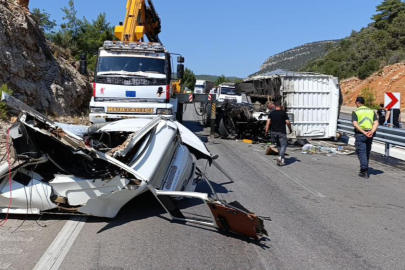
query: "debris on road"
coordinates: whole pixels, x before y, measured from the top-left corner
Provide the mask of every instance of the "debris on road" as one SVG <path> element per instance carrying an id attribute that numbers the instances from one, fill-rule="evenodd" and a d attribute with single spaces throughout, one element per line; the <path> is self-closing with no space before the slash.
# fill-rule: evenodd
<path id="1" fill-rule="evenodd" d="M 332 147 L 325 147 L 320 145 L 316 146 L 315 146 L 311 144 L 307 144 L 302 147 L 302 153 L 305 154 L 337 154 L 337 149 Z"/>
<path id="2" fill-rule="evenodd" d="M 10 129 L 10 139 L 16 159 L 23 162 L 9 172 L 9 164 L 5 163 L 0 168 L 0 213 L 15 214 L 32 214 L 53 213 L 76 214 L 114 218 L 122 207 L 131 200 L 144 192 L 151 191 L 174 220 L 194 223 L 242 234 L 257 240 L 267 233 L 260 218 L 239 205 L 235 206 L 219 200 L 216 196 L 212 198 L 207 194 L 194 192 L 198 183 L 205 181 L 210 185 L 204 174 L 196 166 L 196 161 L 202 159 L 212 164 L 214 158 L 200 139 L 183 125 L 162 116 L 151 119 L 128 119 L 89 127 L 83 126 L 60 124 L 54 122 L 15 98 L 3 93 L 3 100 L 12 108 L 23 113 Z M 198 199 L 211 213 L 207 221 L 185 217 L 176 204 L 179 198 L 187 198 Z"/>
<path id="3" fill-rule="evenodd" d="M 354 151 L 345 149 L 344 148 L 343 146 L 331 147 L 324 146 L 320 145 L 315 145 L 308 143 L 302 147 L 302 154 L 323 154 L 329 156 L 337 154 L 344 155 L 349 155 L 354 153 Z"/>

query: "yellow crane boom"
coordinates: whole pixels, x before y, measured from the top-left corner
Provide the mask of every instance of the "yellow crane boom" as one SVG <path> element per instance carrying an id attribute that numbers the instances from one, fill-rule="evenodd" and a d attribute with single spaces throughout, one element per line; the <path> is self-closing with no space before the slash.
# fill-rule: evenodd
<path id="1" fill-rule="evenodd" d="M 147 0 L 148 5 L 146 4 L 146 0 L 128 0 L 126 8 L 127 10 L 126 17 L 124 23 L 120 23 L 120 25 L 115 27 L 115 35 L 120 41 L 125 42 L 135 42 L 144 41 L 145 34 L 150 42 L 160 42 L 158 35 L 161 31 L 161 21 L 154 7 L 152 0 Z"/>

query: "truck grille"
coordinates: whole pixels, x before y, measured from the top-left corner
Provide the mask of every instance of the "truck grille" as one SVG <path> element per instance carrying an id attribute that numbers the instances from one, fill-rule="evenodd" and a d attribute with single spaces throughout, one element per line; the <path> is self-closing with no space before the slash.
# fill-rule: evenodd
<path id="1" fill-rule="evenodd" d="M 166 85 L 166 79 L 159 79 L 139 78 L 133 77 L 129 78 L 117 77 L 97 77 L 96 82 L 96 83 L 105 84 L 123 85 L 126 86 L 149 86 Z"/>

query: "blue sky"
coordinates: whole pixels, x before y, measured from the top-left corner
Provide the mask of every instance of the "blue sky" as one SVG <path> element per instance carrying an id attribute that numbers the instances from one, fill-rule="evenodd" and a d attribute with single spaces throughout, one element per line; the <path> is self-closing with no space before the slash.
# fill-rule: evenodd
<path id="1" fill-rule="evenodd" d="M 358 30 L 368 25 L 371 21 L 370 17 L 375 13 L 375 8 L 382 0 L 293 0 L 286 1 L 278 0 L 255 0 L 251 1 L 233 0 L 153 0 L 162 21 L 162 31 L 160 38 L 169 51 L 183 54 L 186 58 L 186 66 L 190 68 L 197 74 L 206 74 L 245 77 L 259 70 L 262 63 L 270 56 L 306 43 L 323 40 L 338 39 L 348 36 L 352 30 Z M 84 16 L 89 20 L 95 19 L 99 13 L 105 12 L 111 25 L 115 25 L 124 20 L 126 0 L 75 0 L 76 8 L 80 17 Z M 44 9 L 51 14 L 51 18 L 61 24 L 63 15 L 61 8 L 67 6 L 68 0 L 30 0 L 30 8 Z"/>

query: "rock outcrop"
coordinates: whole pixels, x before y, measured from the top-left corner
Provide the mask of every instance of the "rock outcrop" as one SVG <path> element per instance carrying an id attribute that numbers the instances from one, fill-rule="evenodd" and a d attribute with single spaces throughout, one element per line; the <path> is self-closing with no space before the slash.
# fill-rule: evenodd
<path id="1" fill-rule="evenodd" d="M 27 104 L 40 111 L 55 116 L 68 115 L 72 115 L 80 113 L 87 108 L 91 97 L 92 88 L 88 78 L 79 74 L 75 67 L 75 62 L 67 52 L 59 53 L 62 49 L 55 47 L 48 43 L 43 32 L 32 17 L 21 6 L 4 1 L 0 1 L 0 85 L 7 84 L 13 91 L 13 95 Z"/>
<path id="2" fill-rule="evenodd" d="M 334 46 L 340 41 L 336 40 L 332 40 L 328 41 L 323 41 L 310 43 L 300 46 L 294 48 L 272 56 L 270 57 L 264 62 L 259 71 L 249 76 L 249 77 L 259 75 L 279 69 L 282 69 L 292 71 L 300 71 L 309 61 L 318 59 L 325 55 L 327 51 L 327 46 Z"/>

